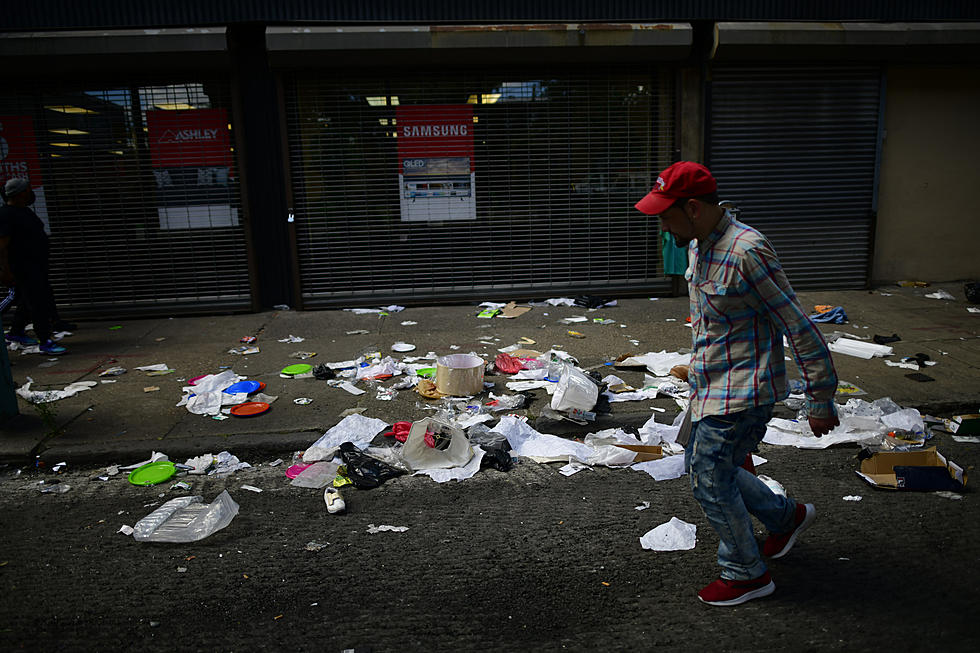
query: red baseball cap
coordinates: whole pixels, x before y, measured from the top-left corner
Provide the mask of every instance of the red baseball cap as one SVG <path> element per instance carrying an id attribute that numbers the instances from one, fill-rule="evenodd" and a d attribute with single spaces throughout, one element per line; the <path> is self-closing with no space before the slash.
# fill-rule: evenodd
<path id="1" fill-rule="evenodd" d="M 706 167 L 698 163 L 687 161 L 681 161 L 670 166 L 658 176 L 655 186 L 645 197 L 635 204 L 636 209 L 648 215 L 659 215 L 680 199 L 697 197 L 717 192 L 717 182 Z"/>

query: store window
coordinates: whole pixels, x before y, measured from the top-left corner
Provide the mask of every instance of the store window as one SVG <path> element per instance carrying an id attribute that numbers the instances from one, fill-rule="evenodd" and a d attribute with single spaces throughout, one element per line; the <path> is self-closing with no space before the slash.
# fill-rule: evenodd
<path id="1" fill-rule="evenodd" d="M 587 73 L 497 73 L 452 75 L 442 72 L 395 75 L 322 75 L 289 79 L 287 101 L 293 196 L 304 298 L 313 303 L 367 294 L 431 297 L 501 291 L 554 292 L 606 288 L 650 287 L 663 279 L 656 222 L 637 213 L 632 206 L 648 190 L 657 171 L 669 164 L 674 144 L 673 73 L 646 68 L 632 72 L 598 70 Z"/>
<path id="2" fill-rule="evenodd" d="M 179 84 L 98 86 L 52 91 L 47 88 L 8 93 L 0 101 L 1 137 L 23 149 L 24 167 L 15 170 L 9 156 L 4 158 L 3 177 L 28 176 L 39 198 L 34 210 L 45 220 L 51 235 L 52 280 L 59 305 L 74 307 L 76 313 L 95 312 L 99 307 L 112 306 L 113 316 L 152 306 L 250 305 L 244 231 L 240 219 L 240 197 L 231 136 L 230 99 L 226 83 L 183 83 Z"/>

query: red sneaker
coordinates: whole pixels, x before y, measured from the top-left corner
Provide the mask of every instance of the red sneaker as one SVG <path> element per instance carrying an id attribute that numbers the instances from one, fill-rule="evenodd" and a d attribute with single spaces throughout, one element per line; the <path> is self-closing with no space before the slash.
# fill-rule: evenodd
<path id="1" fill-rule="evenodd" d="M 773 558 L 779 558 L 788 553 L 801 533 L 812 524 L 816 515 L 815 507 L 811 504 L 804 504 L 798 503 L 796 507 L 794 529 L 786 533 L 776 534 L 770 534 L 764 542 L 762 550 L 763 555 Z"/>
<path id="2" fill-rule="evenodd" d="M 755 579 L 741 581 L 720 578 L 698 592 L 698 596 L 701 601 L 710 605 L 721 606 L 732 606 L 741 604 L 750 600 L 770 595 L 775 591 L 775 585 L 768 571 L 761 576 Z"/>

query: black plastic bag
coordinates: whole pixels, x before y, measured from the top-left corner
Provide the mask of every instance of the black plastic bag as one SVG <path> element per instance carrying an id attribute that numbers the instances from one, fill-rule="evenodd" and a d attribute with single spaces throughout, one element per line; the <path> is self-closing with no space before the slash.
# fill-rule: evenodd
<path id="1" fill-rule="evenodd" d="M 403 472 L 380 460 L 363 453 L 352 442 L 346 442 L 340 445 L 340 453 L 346 467 L 347 475 L 358 489 L 370 489 L 378 487 L 385 481 L 403 474 Z"/>

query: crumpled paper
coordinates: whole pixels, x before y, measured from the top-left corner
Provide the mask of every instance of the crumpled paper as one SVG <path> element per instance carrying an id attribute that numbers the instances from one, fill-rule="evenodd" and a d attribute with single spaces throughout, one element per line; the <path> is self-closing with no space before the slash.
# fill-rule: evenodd
<path id="1" fill-rule="evenodd" d="M 81 381 L 73 383 L 67 386 L 62 390 L 34 391 L 29 388 L 33 383 L 33 379 L 27 376 L 26 383 L 16 390 L 16 394 L 27 401 L 32 404 L 46 403 L 70 397 L 75 395 L 82 391 L 88 390 L 98 385 L 96 381 Z"/>
<path id="2" fill-rule="evenodd" d="M 504 416 L 492 431 L 499 433 L 507 438 L 513 449 L 518 455 L 533 458 L 539 461 L 566 461 L 571 456 L 580 461 L 587 461 L 594 451 L 592 447 L 556 436 L 539 433 L 525 422 L 510 416 Z"/>
<path id="3" fill-rule="evenodd" d="M 669 522 L 662 524 L 647 532 L 639 539 L 643 549 L 657 551 L 668 551 L 689 550 L 695 548 L 696 542 L 696 525 L 685 522 L 673 516 Z"/>
<path id="4" fill-rule="evenodd" d="M 469 461 L 466 465 L 459 467 L 444 469 L 428 469 L 418 470 L 412 475 L 427 475 L 433 480 L 438 483 L 443 483 L 452 480 L 460 481 L 473 477 L 480 469 L 485 452 L 481 446 L 472 446 L 473 454 Z"/>
<path id="5" fill-rule="evenodd" d="M 387 428 L 388 423 L 381 419 L 369 418 L 359 414 L 353 414 L 347 416 L 329 430 L 304 452 L 303 459 L 307 463 L 333 459 L 343 442 L 353 442 L 359 449 L 364 449 L 378 433 Z"/>

